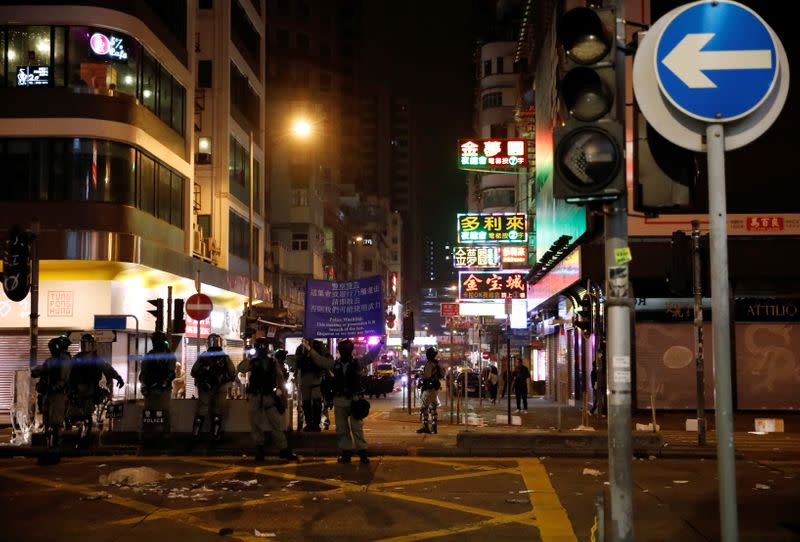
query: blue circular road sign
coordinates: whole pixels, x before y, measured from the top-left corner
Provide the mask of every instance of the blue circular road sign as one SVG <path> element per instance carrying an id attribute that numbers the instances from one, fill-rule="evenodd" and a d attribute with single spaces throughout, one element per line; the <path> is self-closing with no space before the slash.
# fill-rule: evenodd
<path id="1" fill-rule="evenodd" d="M 676 108 L 693 118 L 708 122 L 728 122 L 743 118 L 758 108 L 771 93 L 778 77 L 779 67 L 776 38 L 772 30 L 754 11 L 736 2 L 722 0 L 696 2 L 675 10 L 676 14 L 666 26 L 655 47 L 656 74 L 661 92 Z"/>

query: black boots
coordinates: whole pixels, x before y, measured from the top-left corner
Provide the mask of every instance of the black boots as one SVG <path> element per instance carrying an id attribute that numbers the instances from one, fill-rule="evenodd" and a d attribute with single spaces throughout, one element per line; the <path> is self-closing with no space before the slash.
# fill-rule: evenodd
<path id="1" fill-rule="evenodd" d="M 432 433 L 428 426 L 427 422 L 425 423 L 424 423 L 422 427 L 416 431 L 419 434 L 428 434 Z"/>
<path id="2" fill-rule="evenodd" d="M 265 450 L 263 445 L 257 445 L 255 451 L 254 457 L 255 461 L 260 462 L 264 461 L 265 457 Z"/>
<path id="3" fill-rule="evenodd" d="M 370 461 L 367 455 L 367 451 L 365 450 L 359 450 L 358 453 L 360 459 L 360 463 L 363 464 L 368 464 L 371 462 Z"/>
<path id="4" fill-rule="evenodd" d="M 279 451 L 279 455 L 278 453 L 279 458 L 290 461 L 295 461 L 299 459 L 300 458 L 289 449 L 290 448 L 286 448 L 284 449 Z"/>
<path id="5" fill-rule="evenodd" d="M 196 438 L 198 437 L 202 427 L 205 418 L 202 416 L 195 416 L 194 420 L 192 432 L 192 436 Z"/>
<path id="6" fill-rule="evenodd" d="M 341 463 L 346 464 L 351 463 L 352 453 L 351 451 L 347 450 L 343 450 L 337 460 L 338 463 Z"/>

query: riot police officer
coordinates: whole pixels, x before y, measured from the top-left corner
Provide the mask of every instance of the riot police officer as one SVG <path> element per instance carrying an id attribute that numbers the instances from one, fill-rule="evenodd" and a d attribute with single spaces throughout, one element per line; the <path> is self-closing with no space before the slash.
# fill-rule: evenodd
<path id="1" fill-rule="evenodd" d="M 426 351 L 426 355 L 427 361 L 420 376 L 419 383 L 421 394 L 421 404 L 420 411 L 423 425 L 416 433 L 437 433 L 437 424 L 438 420 L 437 411 L 439 404 L 438 391 L 441 387 L 440 380 L 444 377 L 444 373 L 438 362 L 437 356 L 438 352 L 434 347 L 429 347 Z"/>
<path id="2" fill-rule="evenodd" d="M 267 339 L 257 338 L 254 345 L 255 355 L 246 358 L 240 363 L 237 369 L 239 373 L 248 373 L 247 399 L 249 403 L 251 431 L 255 444 L 255 461 L 263 461 L 265 456 L 265 434 L 270 433 L 272 444 L 279 449 L 279 457 L 289 460 L 297 460 L 297 456 L 290 450 L 286 436 L 283 415 L 287 406 L 287 397 L 283 369 L 276 359 L 269 352 Z"/>
<path id="3" fill-rule="evenodd" d="M 35 388 L 42 397 L 41 410 L 43 414 L 43 423 L 47 448 L 56 448 L 59 444 L 59 432 L 64 423 L 67 405 L 67 393 L 71 363 L 71 357 L 67 350 L 70 342 L 67 336 L 62 336 L 50 339 L 48 345 L 51 355 L 43 364 L 32 369 L 31 374 L 33 378 L 40 378 Z"/>
<path id="4" fill-rule="evenodd" d="M 170 350 L 167 337 L 163 332 L 157 331 L 151 335 L 152 349 L 143 357 L 139 378 L 144 399 L 145 425 L 155 425 L 159 429 L 153 428 L 155 432 L 169 432 L 169 407 L 171 396 L 172 382 L 175 377 L 176 357 Z"/>
<path id="5" fill-rule="evenodd" d="M 383 345 L 383 341 L 364 356 L 355 360 L 353 356 L 354 345 L 348 338 L 338 343 L 339 358 L 335 360 L 324 356 L 311 348 L 306 340 L 304 345 L 313 362 L 322 368 L 333 370 L 333 380 L 334 396 L 333 401 L 335 422 L 340 454 L 337 462 L 350 464 L 354 446 L 357 451 L 361 463 L 369 463 L 367 452 L 367 443 L 364 438 L 363 427 L 363 420 L 366 414 L 353 406 L 363 404 L 363 386 L 361 382 L 361 375 L 362 369 L 374 361 L 379 354 Z"/>
<path id="6" fill-rule="evenodd" d="M 312 361 L 310 356 L 305 353 L 302 346 L 299 346 L 296 356 L 300 372 L 300 388 L 305 426 L 304 431 L 311 432 L 321 432 L 322 405 L 323 397 L 321 389 L 322 378 L 324 370 Z M 318 354 L 329 358 L 321 341 L 315 339 L 310 346 Z"/>
<path id="7" fill-rule="evenodd" d="M 124 384 L 123 379 L 111 365 L 97 355 L 97 346 L 94 336 L 88 332 L 81 336 L 81 350 L 73 359 L 69 374 L 69 401 L 68 418 L 71 424 L 77 422 L 82 423 L 80 436 L 82 444 L 87 444 L 91 431 L 95 409 L 109 392 L 100 386 L 100 379 L 105 376 L 107 384 L 116 379 L 118 388 L 122 388 Z"/>
<path id="8" fill-rule="evenodd" d="M 198 437 L 205 419 L 211 413 L 211 436 L 216 440 L 220 438 L 222 426 L 222 408 L 231 383 L 235 377 L 235 368 L 230 358 L 222 349 L 222 339 L 218 334 L 212 333 L 207 338 L 208 349 L 200 355 L 192 368 L 191 373 L 195 380 L 195 384 L 198 390 L 199 400 L 192 433 L 194 437 Z"/>

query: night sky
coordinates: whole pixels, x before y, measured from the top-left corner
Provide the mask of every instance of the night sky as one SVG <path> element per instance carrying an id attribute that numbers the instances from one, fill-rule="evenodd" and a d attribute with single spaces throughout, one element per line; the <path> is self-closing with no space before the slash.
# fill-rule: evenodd
<path id="1" fill-rule="evenodd" d="M 473 92 L 475 87 L 473 57 L 476 34 L 474 11 L 471 0 L 408 0 L 401 2 L 390 2 L 365 0 L 365 55 L 371 60 L 369 68 L 378 78 L 388 82 L 396 93 L 405 93 L 412 101 L 416 121 L 417 145 L 414 157 L 418 167 L 418 212 L 422 214 L 423 231 L 432 235 L 437 242 L 452 242 L 455 238 L 455 214 L 466 208 L 466 174 L 457 169 L 456 145 L 458 139 L 472 135 Z"/>

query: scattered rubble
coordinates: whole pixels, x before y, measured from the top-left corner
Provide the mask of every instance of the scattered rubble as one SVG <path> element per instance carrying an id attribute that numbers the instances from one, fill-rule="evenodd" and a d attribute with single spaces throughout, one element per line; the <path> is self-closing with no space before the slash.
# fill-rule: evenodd
<path id="1" fill-rule="evenodd" d="M 118 469 L 113 471 L 107 475 L 100 475 L 99 480 L 100 485 L 126 485 L 135 486 L 149 484 L 157 482 L 161 477 L 160 473 L 154 469 L 149 467 L 134 467 Z"/>
<path id="2" fill-rule="evenodd" d="M 589 468 L 584 468 L 582 472 L 583 475 L 588 475 L 597 477 L 598 476 L 602 475 L 602 473 L 600 470 Z"/>

